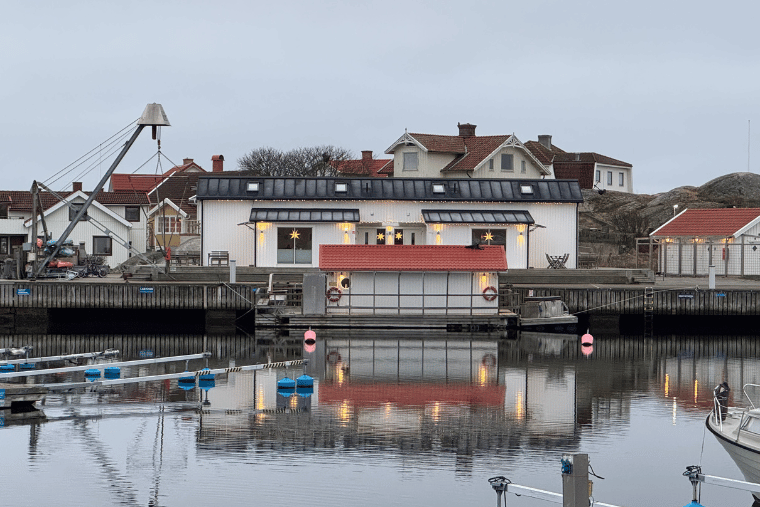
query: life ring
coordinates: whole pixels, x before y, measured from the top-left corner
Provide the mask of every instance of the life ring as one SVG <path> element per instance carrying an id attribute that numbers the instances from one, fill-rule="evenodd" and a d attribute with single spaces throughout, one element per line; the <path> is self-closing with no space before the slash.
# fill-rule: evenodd
<path id="1" fill-rule="evenodd" d="M 496 288 L 492 286 L 487 286 L 483 291 L 483 296 L 485 300 L 490 302 L 495 300 L 498 294 L 498 292 Z"/>
<path id="2" fill-rule="evenodd" d="M 331 302 L 335 302 L 339 301 L 342 295 L 342 291 L 337 287 L 330 287 L 327 291 L 326 295 L 327 299 Z"/>

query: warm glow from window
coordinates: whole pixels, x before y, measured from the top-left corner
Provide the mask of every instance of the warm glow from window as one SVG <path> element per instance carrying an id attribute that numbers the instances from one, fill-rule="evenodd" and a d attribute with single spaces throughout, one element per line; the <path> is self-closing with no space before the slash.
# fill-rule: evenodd
<path id="1" fill-rule="evenodd" d="M 669 376 L 667 373 L 665 376 L 665 381 L 664 392 L 666 399 L 669 395 Z"/>

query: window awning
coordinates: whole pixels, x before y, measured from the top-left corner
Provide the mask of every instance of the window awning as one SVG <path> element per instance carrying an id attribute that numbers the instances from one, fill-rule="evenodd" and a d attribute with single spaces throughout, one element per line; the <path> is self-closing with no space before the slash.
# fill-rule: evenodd
<path id="1" fill-rule="evenodd" d="M 249 222 L 359 222 L 360 218 L 359 209 L 330 209 L 298 208 L 252 208 Z"/>
<path id="2" fill-rule="evenodd" d="M 461 210 L 423 210 L 422 211 L 423 218 L 426 223 L 441 223 L 445 224 L 450 223 L 487 224 L 535 224 L 534 220 L 528 211 L 523 210 L 503 211 Z"/>

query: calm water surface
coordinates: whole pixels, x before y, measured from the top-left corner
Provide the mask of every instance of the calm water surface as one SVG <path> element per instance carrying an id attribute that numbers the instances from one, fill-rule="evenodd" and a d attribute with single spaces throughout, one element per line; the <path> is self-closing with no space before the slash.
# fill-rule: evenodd
<path id="1" fill-rule="evenodd" d="M 576 336 L 524 333 L 515 341 L 484 334 L 352 333 L 321 331 L 315 348 L 304 350 L 300 332 L 291 338 L 262 333 L 254 337 L 180 336 L 21 336 L 0 338 L 0 346 L 32 344 L 36 356 L 119 348 L 122 360 L 138 359 L 141 349 L 163 356 L 212 351 L 211 368 L 307 357 L 308 367 L 218 375 L 214 388 L 183 390 L 173 381 L 143 383 L 49 395 L 42 409 L 45 419 L 38 423 L 7 418 L 0 432 L 2 505 L 140 505 L 151 506 L 242 505 L 493 506 L 496 498 L 486 479 L 501 474 L 518 484 L 561 492 L 560 457 L 564 452 L 588 452 L 593 470 L 605 479 L 594 478 L 594 497 L 601 502 L 630 506 L 683 506 L 691 500 L 691 486 L 682 473 L 688 465 L 701 463 L 706 474 L 743 479 L 738 469 L 704 426 L 715 384 L 727 379 L 737 402 L 743 383 L 760 382 L 760 352 L 755 337 L 632 337 L 597 335 L 592 354 L 584 356 Z M 751 506 L 751 494 L 713 486 L 703 487 L 702 503 L 707 506 Z M 277 393 L 277 379 L 305 374 L 316 378 L 313 394 L 285 396 Z M 123 369 L 123 377 L 184 371 L 184 362 Z M 35 378 L 35 382 L 82 381 L 82 372 Z M 507 504 L 514 507 L 552 504 L 509 494 Z M 206 365 L 200 360 L 190 363 L 191 371 Z"/>

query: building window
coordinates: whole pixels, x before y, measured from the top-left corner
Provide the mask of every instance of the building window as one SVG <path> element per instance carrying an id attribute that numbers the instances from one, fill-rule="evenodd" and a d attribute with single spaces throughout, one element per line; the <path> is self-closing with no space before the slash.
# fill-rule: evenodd
<path id="1" fill-rule="evenodd" d="M 490 245 L 501 245 L 506 246 L 506 229 L 472 229 L 472 243 L 474 244 L 478 243 Z"/>
<path id="2" fill-rule="evenodd" d="M 9 238 L 7 237 L 0 237 L 0 254 L 4 255 L 8 255 L 9 253 Z"/>
<path id="3" fill-rule="evenodd" d="M 624 174 L 625 173 L 621 172 L 619 174 L 619 186 L 624 186 Z"/>
<path id="4" fill-rule="evenodd" d="M 523 160 L 521 162 L 521 174 L 526 174 L 526 162 L 527 161 Z"/>
<path id="5" fill-rule="evenodd" d="M 8 217 L 8 211 L 9 205 L 7 204 L 4 204 L 0 205 L 0 219 L 7 219 Z"/>
<path id="6" fill-rule="evenodd" d="M 158 223 L 157 234 L 166 234 L 181 233 L 181 221 L 180 217 L 174 216 L 167 216 L 163 217 L 158 217 Z"/>
<path id="7" fill-rule="evenodd" d="M 140 222 L 140 210 L 139 206 L 125 206 L 125 219 L 130 222 Z"/>
<path id="8" fill-rule="evenodd" d="M 69 221 L 73 221 L 79 211 L 82 209 L 83 205 L 82 203 L 74 203 L 76 204 L 71 204 L 69 207 Z M 87 213 L 85 213 L 82 218 L 86 220 L 87 219 L 89 218 Z"/>
<path id="9" fill-rule="evenodd" d="M 502 154 L 501 157 L 501 170 L 504 171 L 514 171 L 513 164 L 513 155 L 511 154 Z"/>
<path id="10" fill-rule="evenodd" d="M 365 245 L 369 244 L 369 232 L 365 232 L 364 235 L 364 243 Z"/>
<path id="11" fill-rule="evenodd" d="M 403 229 L 394 229 L 396 230 L 392 233 L 394 234 L 393 240 L 393 244 L 396 245 L 403 245 Z"/>
<path id="12" fill-rule="evenodd" d="M 411 234 L 411 239 L 410 243 L 411 245 L 415 245 L 415 234 L 413 231 Z"/>
<path id="13" fill-rule="evenodd" d="M 377 229 L 376 231 L 376 235 L 375 239 L 377 245 L 382 245 L 386 244 L 386 233 L 385 229 Z"/>
<path id="14" fill-rule="evenodd" d="M 283 264 L 312 264 L 312 228 L 297 228 L 287 227 L 277 229 L 277 262 Z"/>
<path id="15" fill-rule="evenodd" d="M 595 169 L 595 182 L 598 183 L 601 181 L 601 171 L 597 169 L 596 171 Z"/>
<path id="16" fill-rule="evenodd" d="M 112 255 L 112 238 L 107 236 L 93 236 L 93 255 L 110 256 Z"/>
<path id="17" fill-rule="evenodd" d="M 418 170 L 418 152 L 407 152 L 403 154 L 403 171 L 414 171 Z"/>
<path id="18" fill-rule="evenodd" d="M 607 174 L 607 185 L 611 186 L 612 185 L 613 175 L 612 171 L 608 171 Z"/>
<path id="19" fill-rule="evenodd" d="M 491 159 L 489 159 L 488 169 L 489 171 L 493 171 L 494 169 L 494 161 L 492 157 Z"/>

